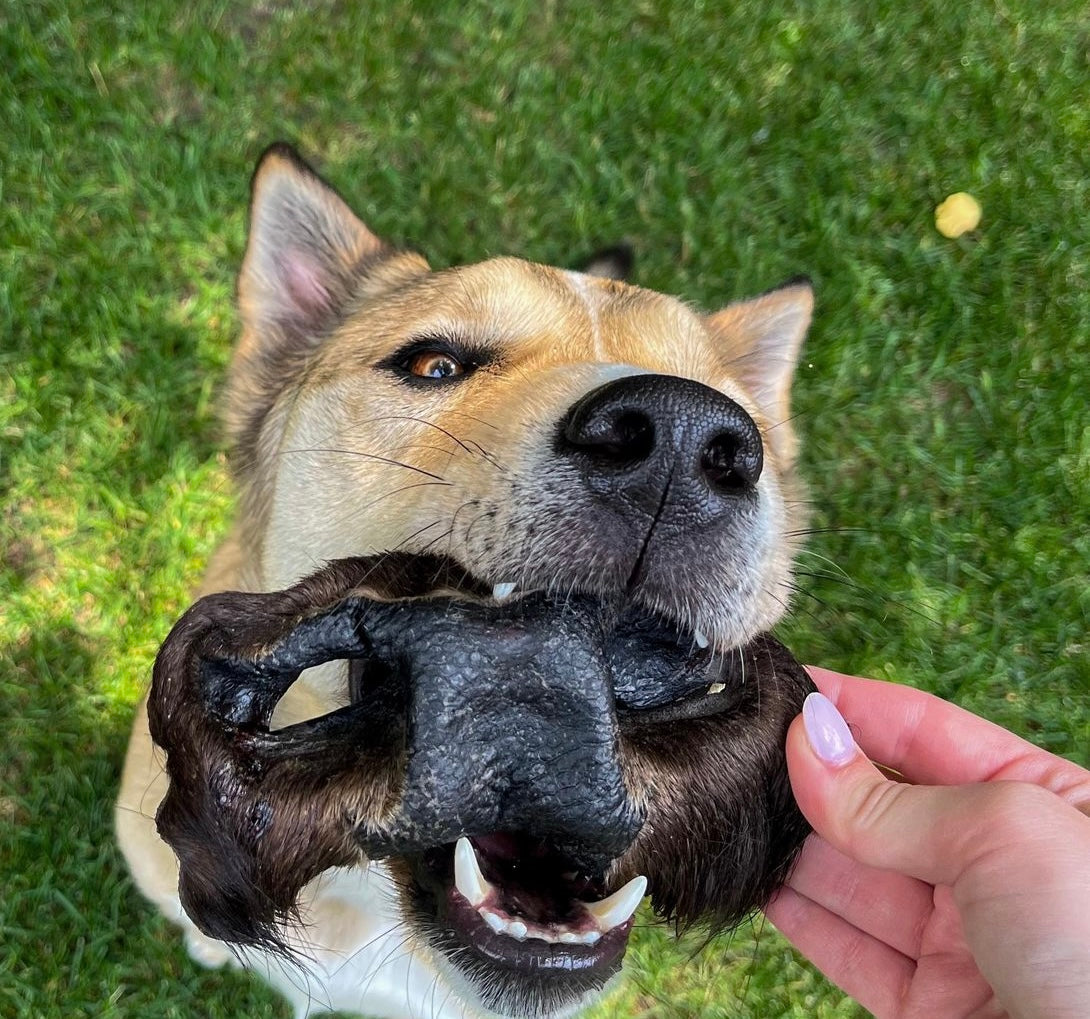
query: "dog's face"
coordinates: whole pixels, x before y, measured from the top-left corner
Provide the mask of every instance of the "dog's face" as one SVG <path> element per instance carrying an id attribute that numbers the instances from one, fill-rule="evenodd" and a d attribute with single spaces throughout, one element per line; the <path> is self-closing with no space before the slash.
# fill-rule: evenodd
<path id="1" fill-rule="evenodd" d="M 549 1016 L 572 1010 L 616 972 L 645 885 L 658 912 L 679 921 L 729 924 L 762 903 L 784 874 L 806 829 L 790 797 L 782 760 L 783 734 L 810 686 L 798 665 L 764 634 L 785 611 L 799 514 L 787 396 L 812 303 L 809 286 L 797 283 L 704 317 L 674 299 L 622 283 L 505 258 L 434 273 L 419 255 L 391 251 L 289 149 L 273 149 L 255 174 L 250 242 L 239 286 L 245 331 L 232 369 L 228 411 L 243 490 L 239 527 L 249 586 L 279 595 L 222 597 L 194 608 L 163 647 L 150 706 L 154 737 L 168 749 L 172 784 L 159 825 L 181 858 L 183 902 L 200 927 L 227 940 L 269 944 L 303 884 L 325 868 L 388 858 L 416 935 L 467 999 L 500 1015 Z"/>

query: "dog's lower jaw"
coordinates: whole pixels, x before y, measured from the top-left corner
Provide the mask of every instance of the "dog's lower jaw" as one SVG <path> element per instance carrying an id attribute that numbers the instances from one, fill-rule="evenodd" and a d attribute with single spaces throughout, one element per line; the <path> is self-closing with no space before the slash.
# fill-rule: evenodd
<path id="1" fill-rule="evenodd" d="M 452 1013 L 464 1019 L 468 1016 L 483 1019 L 508 1019 L 515 1013 L 494 1011 L 484 1003 L 478 991 L 462 971 L 439 952 L 435 952 L 433 960 L 440 976 L 449 986 L 452 996 L 457 998 L 457 1003 L 452 1009 Z M 570 1019 L 595 1002 L 616 985 L 620 977 L 619 971 L 601 986 L 585 991 L 567 1004 L 542 1008 L 536 1011 L 520 1008 L 517 1014 L 532 1019 Z M 446 1012 L 441 1010 L 436 1013 L 436 1019 L 446 1019 Z"/>

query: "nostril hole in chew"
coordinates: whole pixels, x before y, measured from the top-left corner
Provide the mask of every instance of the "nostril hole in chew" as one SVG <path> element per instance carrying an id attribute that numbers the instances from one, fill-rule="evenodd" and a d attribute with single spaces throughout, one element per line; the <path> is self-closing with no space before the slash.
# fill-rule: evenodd
<path id="1" fill-rule="evenodd" d="M 749 487 L 749 481 L 739 469 L 739 453 L 740 449 L 738 441 L 728 434 L 721 434 L 712 439 L 705 447 L 701 456 L 700 466 L 705 476 L 714 489 L 724 493 L 736 493 L 744 491 Z"/>
<path id="2" fill-rule="evenodd" d="M 363 699 L 367 692 L 386 680 L 391 672 L 390 667 L 377 661 L 357 659 L 330 660 L 324 667 L 331 669 L 341 666 L 347 670 L 347 691 L 344 697 L 332 696 L 327 700 L 317 698 L 313 685 L 314 680 L 307 677 L 306 672 L 297 677 L 279 699 L 273 711 L 269 726 L 270 732 L 276 732 L 287 727 L 324 717 L 348 705 Z"/>
<path id="3" fill-rule="evenodd" d="M 346 697 L 343 702 L 336 701 L 332 703 L 318 702 L 312 688 L 308 688 L 308 679 L 298 677 L 282 694 L 273 710 L 269 724 L 269 732 L 276 732 L 290 726 L 314 720 L 325 716 L 349 703 L 350 699 Z"/>

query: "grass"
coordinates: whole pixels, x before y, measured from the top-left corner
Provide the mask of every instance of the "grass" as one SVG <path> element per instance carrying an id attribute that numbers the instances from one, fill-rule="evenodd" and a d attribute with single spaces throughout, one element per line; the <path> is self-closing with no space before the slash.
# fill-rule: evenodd
<path id="1" fill-rule="evenodd" d="M 231 287 L 243 244 L 248 169 L 266 141 L 289 137 L 313 155 L 380 234 L 418 244 L 440 265 L 506 252 L 568 264 L 600 242 L 632 237 L 639 252 L 638 281 L 713 307 L 802 271 L 814 277 L 820 306 L 796 390 L 817 528 L 802 564 L 804 593 L 784 634 L 806 660 L 929 688 L 1086 765 L 1090 741 L 1090 418 L 1089 106 L 1090 21 L 1081 2 L 750 4 L 537 2 L 374 4 L 211 3 L 145 4 L 36 0 L 0 10 L 0 747 L 0 1014 L 16 1017 L 286 1017 L 285 1007 L 245 976 L 199 971 L 130 885 L 111 837 L 110 812 L 131 712 L 168 625 L 182 609 L 232 510 L 215 418 L 215 398 L 235 332 Z M 766 929 L 744 930 L 699 954 L 650 926 L 634 942 L 630 982 L 593 1017 L 851 1016 L 860 1014 Z M 952 190 L 972 191 L 985 209 L 979 231 L 952 242 L 934 232 L 933 206 Z"/>

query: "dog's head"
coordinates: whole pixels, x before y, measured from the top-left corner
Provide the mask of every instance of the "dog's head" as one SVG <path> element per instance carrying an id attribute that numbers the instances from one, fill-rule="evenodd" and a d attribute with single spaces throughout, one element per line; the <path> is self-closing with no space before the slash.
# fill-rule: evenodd
<path id="1" fill-rule="evenodd" d="M 150 704 L 153 737 L 167 749 L 172 786 L 159 814 L 160 830 L 180 856 L 182 902 L 207 934 L 245 944 L 275 945 L 301 886 L 327 868 L 387 858 L 415 933 L 469 999 L 501 1015 L 554 1016 L 576 1007 L 617 969 L 645 884 L 657 912 L 682 923 L 731 924 L 762 903 L 784 876 L 806 830 L 787 785 L 781 745 L 810 682 L 785 650 L 764 634 L 786 610 L 799 514 L 788 391 L 813 302 L 808 284 L 795 283 L 705 317 L 673 299 L 623 283 L 506 258 L 434 273 L 420 256 L 390 249 L 289 148 L 273 147 L 255 173 L 250 240 L 238 290 L 245 329 L 230 375 L 228 413 L 243 496 L 239 532 L 248 587 L 276 594 L 216 595 L 190 610 L 163 645 Z"/>

